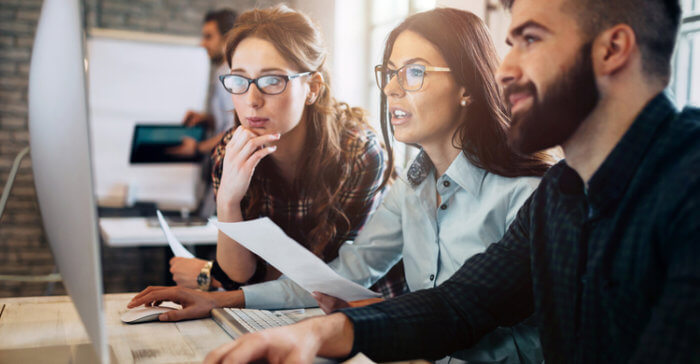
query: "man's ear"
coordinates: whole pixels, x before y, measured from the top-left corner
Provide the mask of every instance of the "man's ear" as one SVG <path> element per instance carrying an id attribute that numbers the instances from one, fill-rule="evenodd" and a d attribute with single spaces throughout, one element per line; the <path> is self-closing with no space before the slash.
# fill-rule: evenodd
<path id="1" fill-rule="evenodd" d="M 619 24 L 601 33 L 593 42 L 592 49 L 593 65 L 596 75 L 603 76 L 610 76 L 620 71 L 630 64 L 632 58 L 638 51 L 638 46 L 635 33 L 629 25 L 623 24 Z"/>
<path id="2" fill-rule="evenodd" d="M 309 93 L 307 97 L 307 104 L 313 104 L 319 96 L 325 86 L 323 75 L 319 72 L 315 72 L 310 76 L 309 87 Z"/>

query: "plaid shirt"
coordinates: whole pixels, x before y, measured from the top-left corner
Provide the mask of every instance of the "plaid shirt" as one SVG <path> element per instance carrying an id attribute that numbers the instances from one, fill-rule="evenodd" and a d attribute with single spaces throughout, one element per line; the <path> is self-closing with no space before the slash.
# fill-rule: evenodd
<path id="1" fill-rule="evenodd" d="M 354 239 L 370 214 L 376 207 L 382 194 L 378 189 L 382 181 L 386 165 L 386 154 L 374 132 L 367 129 L 356 131 L 345 131 L 341 141 L 343 153 L 348 153 L 353 164 L 352 171 L 345 180 L 339 181 L 342 186 L 339 199 L 339 207 L 346 215 L 350 221 L 350 229 L 341 221 L 337 221 L 337 232 L 334 240 L 329 243 L 324 250 L 322 259 L 328 263 L 337 257 L 338 250 L 344 241 Z M 318 224 L 309 215 L 314 203 L 308 196 L 285 183 L 282 177 L 278 174 L 268 157 L 260 162 L 250 182 L 262 186 L 263 192 L 261 203 L 261 212 L 259 216 L 245 216 L 248 197 L 243 198 L 242 208 L 245 220 L 266 216 L 276 223 L 290 237 L 310 249 L 308 234 Z M 226 146 L 232 137 L 234 127 L 223 136 L 222 140 L 212 153 L 213 166 L 212 175 L 214 193 L 217 194 L 220 183 Z M 375 285 L 375 289 L 389 296 L 394 292 L 403 293 L 403 270 L 399 263 L 399 274 L 394 274 Z M 251 283 L 259 282 L 264 274 L 257 273 Z"/>
<path id="2" fill-rule="evenodd" d="M 490 246 L 485 253 L 474 256 L 449 280 L 435 289 L 421 291 L 368 307 L 343 311 L 353 321 L 355 333 L 353 352 L 363 352 L 376 361 L 423 357 L 436 358 L 472 344 L 493 328 L 520 322 L 532 314 L 541 330 L 541 339 L 547 363 L 699 363 L 700 356 L 700 110 L 689 108 L 679 113 L 662 93 L 649 103 L 591 179 L 587 190 L 578 174 L 563 161 L 551 168 L 536 191 L 525 204 L 502 240 Z"/>

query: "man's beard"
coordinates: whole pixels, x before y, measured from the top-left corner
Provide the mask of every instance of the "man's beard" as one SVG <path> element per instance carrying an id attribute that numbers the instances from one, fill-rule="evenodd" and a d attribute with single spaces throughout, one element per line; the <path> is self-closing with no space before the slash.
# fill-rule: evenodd
<path id="1" fill-rule="evenodd" d="M 512 85 L 505 90 L 504 95 L 507 102 L 513 93 L 526 92 L 533 97 L 531 109 L 523 111 L 512 117 L 512 126 L 508 134 L 508 142 L 511 147 L 522 153 L 528 154 L 560 145 L 570 138 L 584 120 L 588 117 L 599 101 L 599 94 L 594 76 L 591 53 L 592 43 L 582 45 L 579 55 L 572 66 L 561 74 L 544 92 L 541 102 L 538 98 L 536 88 L 532 82 L 522 85 Z"/>

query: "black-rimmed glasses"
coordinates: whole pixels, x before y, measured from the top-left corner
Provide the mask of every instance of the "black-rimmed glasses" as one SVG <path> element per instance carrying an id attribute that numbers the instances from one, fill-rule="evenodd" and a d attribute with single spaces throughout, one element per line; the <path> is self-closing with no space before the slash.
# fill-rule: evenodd
<path id="1" fill-rule="evenodd" d="M 441 67 L 427 66 L 420 64 L 407 64 L 396 70 L 392 70 L 380 65 L 375 66 L 375 77 L 377 85 L 382 91 L 396 74 L 398 77 L 398 82 L 401 88 L 405 91 L 417 91 L 421 89 L 423 85 L 425 74 L 429 72 L 451 72 L 450 68 L 446 67 Z"/>
<path id="2" fill-rule="evenodd" d="M 262 94 L 275 95 L 282 93 L 286 88 L 288 81 L 297 78 L 312 74 L 313 72 L 310 71 L 291 75 L 266 75 L 253 79 L 252 79 L 239 75 L 232 74 L 220 75 L 219 79 L 223 86 L 229 93 L 238 95 L 245 94 L 249 89 L 250 85 L 254 83 Z"/>

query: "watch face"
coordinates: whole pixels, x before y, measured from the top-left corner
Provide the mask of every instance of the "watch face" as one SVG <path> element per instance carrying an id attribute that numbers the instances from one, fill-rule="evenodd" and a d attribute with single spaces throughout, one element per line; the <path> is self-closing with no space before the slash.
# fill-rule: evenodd
<path id="1" fill-rule="evenodd" d="M 200 273 L 197 277 L 197 281 L 198 285 L 204 285 L 208 284 L 208 277 L 204 274 Z"/>

